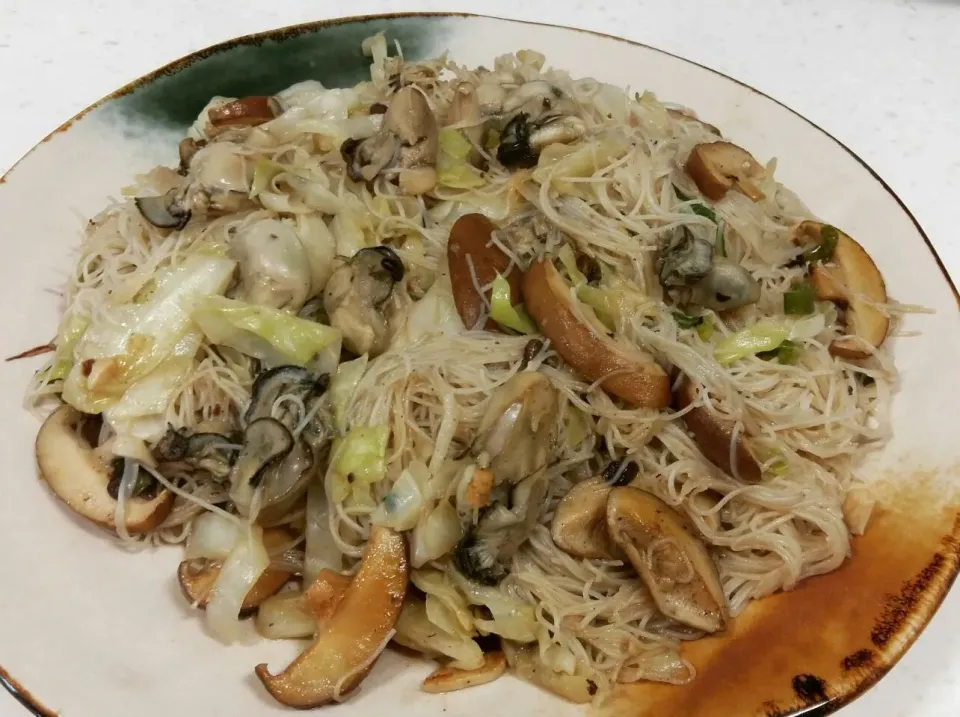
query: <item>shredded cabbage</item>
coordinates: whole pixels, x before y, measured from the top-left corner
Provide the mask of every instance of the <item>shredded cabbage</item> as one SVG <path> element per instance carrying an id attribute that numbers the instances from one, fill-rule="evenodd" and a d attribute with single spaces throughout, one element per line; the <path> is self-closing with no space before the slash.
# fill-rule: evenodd
<path id="1" fill-rule="evenodd" d="M 452 128 L 445 128 L 439 132 L 439 153 L 437 161 L 437 175 L 439 183 L 448 187 L 460 189 L 470 189 L 485 185 L 486 181 L 481 173 L 469 163 L 469 157 L 474 148 L 460 130 Z"/>
<path id="2" fill-rule="evenodd" d="M 456 510 L 449 501 L 444 499 L 439 502 L 425 517 L 421 518 L 413 530 L 411 537 L 411 562 L 414 567 L 418 568 L 449 553 L 456 545 L 462 537 L 463 533 L 459 517 Z"/>
<path id="3" fill-rule="evenodd" d="M 169 357 L 192 328 L 191 311 L 206 298 L 222 294 L 229 284 L 236 266 L 234 261 L 218 257 L 194 255 L 189 257 L 179 267 L 158 271 L 151 293 L 140 303 L 108 307 L 92 321 L 77 344 L 74 363 L 64 383 L 63 399 L 85 413 L 98 413 L 120 400 L 126 390 L 156 369 Z"/>
<path id="4" fill-rule="evenodd" d="M 492 285 L 490 317 L 500 325 L 524 334 L 531 334 L 538 333 L 538 328 L 522 304 L 511 305 L 511 292 L 509 284 L 504 277 L 498 274 Z"/>
<path id="5" fill-rule="evenodd" d="M 714 347 L 714 357 L 722 366 L 726 366 L 748 356 L 778 348 L 783 341 L 790 337 L 790 327 L 783 323 L 770 320 L 762 320 L 725 338 Z"/>
<path id="6" fill-rule="evenodd" d="M 374 512 L 371 518 L 375 524 L 382 524 L 400 531 L 410 530 L 415 527 L 420 517 L 424 502 L 424 498 L 419 484 L 408 470 L 404 470 Z"/>
<path id="7" fill-rule="evenodd" d="M 270 366 L 289 364 L 314 367 L 326 371 L 333 370 L 339 361 L 341 338 L 339 331 L 328 326 L 294 316 L 274 308 L 246 303 L 222 297 L 212 297 L 199 303 L 192 316 L 206 337 L 213 343 L 230 347 L 250 356 L 260 359 Z"/>
<path id="8" fill-rule="evenodd" d="M 206 608 L 206 618 L 208 626 L 216 637 L 225 643 L 238 642 L 244 635 L 244 631 L 239 619 L 242 604 L 247 594 L 269 565 L 269 557 L 262 541 L 262 528 L 256 525 L 251 525 L 239 535 L 236 543 L 224 562 L 212 590 Z"/>
<path id="9" fill-rule="evenodd" d="M 349 407 L 354 394 L 363 376 L 369 362 L 368 355 L 364 355 L 354 360 L 341 363 L 333 376 L 327 393 L 333 412 L 335 426 L 340 435 L 347 432 Z"/>
<path id="10" fill-rule="evenodd" d="M 341 501 L 351 492 L 351 488 L 370 485 L 383 479 L 386 472 L 385 457 L 390 434 L 389 426 L 373 426 L 371 427 L 353 427 L 343 439 L 338 439 L 334 444 L 330 469 L 332 474 L 333 500 Z"/>

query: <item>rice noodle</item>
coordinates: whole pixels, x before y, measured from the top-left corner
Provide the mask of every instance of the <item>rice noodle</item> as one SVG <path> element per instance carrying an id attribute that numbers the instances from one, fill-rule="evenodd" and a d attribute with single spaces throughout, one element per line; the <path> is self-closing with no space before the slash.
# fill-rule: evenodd
<path id="1" fill-rule="evenodd" d="M 693 146 L 717 139 L 703 124 L 670 114 L 650 93 L 634 97 L 589 78 L 574 80 L 528 53 L 497 58 L 492 71 L 462 67 L 443 58 L 418 62 L 380 57 L 366 81 L 338 99 L 298 85 L 280 94 L 285 112 L 271 123 L 218 136 L 248 167 L 271 166 L 277 171 L 241 211 L 195 217 L 180 230 L 160 230 L 143 220 L 132 199 L 115 200 L 87 225 L 74 272 L 64 289 L 65 316 L 96 320 L 111 308 L 149 294 L 154 276 L 198 254 L 229 255 L 233 237 L 261 220 L 297 216 L 297 223 L 319 221 L 342 256 L 366 246 L 390 245 L 405 263 L 408 290 L 419 281 L 421 291 L 400 297 L 409 308 L 428 291 L 450 293 L 445 248 L 452 224 L 462 214 L 479 210 L 500 224 L 490 240 L 518 268 L 568 246 L 602 265 L 604 288 L 619 299 L 614 340 L 627 347 L 643 349 L 703 387 L 695 404 L 681 411 L 635 409 L 606 394 L 601 387 L 617 370 L 591 383 L 563 364 L 548 341 L 526 358 L 529 337 L 484 331 L 491 308 L 472 256 L 466 258 L 470 281 L 483 303 L 476 326 L 426 326 L 371 358 L 344 410 L 347 428 L 386 426 L 390 434 L 382 479 L 343 494 L 330 467 L 339 457 L 327 455 L 331 404 L 284 392 L 274 400 L 270 414 L 288 424 L 294 438 L 315 442 L 317 465 L 308 500 L 269 520 L 298 536 L 273 554 L 270 565 L 312 578 L 323 566 L 355 572 L 378 509 L 403 471 L 417 473 L 424 515 L 447 499 L 455 501 L 464 530 L 477 523 L 482 511 L 467 501 L 471 479 L 490 457 L 470 454 L 491 395 L 523 370 L 547 377 L 559 397 L 559 433 L 547 465 L 548 497 L 532 534 L 514 557 L 501 589 L 533 606 L 543 660 L 552 648 L 607 691 L 614 683 L 650 679 L 683 684 L 696 675 L 681 653 L 681 642 L 701 635 L 662 616 L 629 563 L 573 558 L 555 546 L 548 527 L 556 505 L 573 485 L 599 472 L 606 461 L 630 458 L 641 468 L 632 485 L 651 492 L 689 518 L 716 561 L 730 613 L 736 616 L 755 600 L 837 567 L 850 555 L 851 531 L 862 532 L 872 508 L 856 470 L 861 460 L 890 438 L 890 404 L 898 386 L 897 371 L 885 346 L 857 364 L 830 356 L 831 340 L 847 335 L 837 308 L 821 304 L 811 324 L 783 315 L 784 294 L 805 275 L 790 237 L 791 225 L 814 216 L 794 194 L 776 182 L 774 160 L 757 184 L 766 197 L 756 203 L 735 190 L 710 206 L 718 222 L 693 210 L 704 201 L 682 167 Z M 495 75 L 508 92 L 525 83 L 544 79 L 578 101 L 586 134 L 531 170 L 510 171 L 499 165 L 489 145 L 472 143 L 487 164 L 481 186 L 466 190 L 439 185 L 428 198 L 403 196 L 387 172 L 365 185 L 349 180 L 338 146 L 350 136 L 369 136 L 379 125 L 362 108 L 389 102 L 398 87 L 416 86 L 443 119 L 461 82 L 487 83 Z M 657 276 L 656 255 L 680 229 L 718 245 L 760 282 L 759 300 L 734 312 L 702 311 L 715 338 L 680 328 Z M 173 428 L 194 430 L 210 422 L 241 430 L 259 361 L 205 339 L 157 420 Z M 227 481 L 199 472 L 140 466 L 177 497 L 173 509 L 147 542 L 183 542 L 196 516 L 211 511 L 246 529 L 259 513 L 264 491 L 257 490 L 246 518 L 234 513 Z M 792 321 L 803 353 L 795 365 L 750 355 L 724 367 L 713 356 L 717 342 L 769 316 Z M 694 408 L 733 425 L 729 448 L 730 476 L 707 461 L 681 421 Z M 29 386 L 28 405 L 35 407 L 63 390 L 55 353 Z M 763 464 L 765 479 L 757 484 L 742 483 L 736 447 L 747 437 Z M 127 459 L 115 515 L 116 530 L 127 545 L 144 545 L 125 531 L 124 516 L 137 464 Z M 182 178 L 160 167 L 139 179 L 135 193 L 164 193 Z M 650 565 L 675 555 L 678 547 L 668 539 L 648 547 Z M 393 636 L 391 632 L 368 661 L 340 679 L 334 695 L 373 663 Z M 891 301 L 878 307 L 895 321 L 922 308 Z M 671 580 L 692 580 L 693 566 L 684 558 Z M 573 302 L 580 319 L 604 331 L 596 315 Z M 449 556 L 440 556 L 430 567 L 451 572 Z"/>

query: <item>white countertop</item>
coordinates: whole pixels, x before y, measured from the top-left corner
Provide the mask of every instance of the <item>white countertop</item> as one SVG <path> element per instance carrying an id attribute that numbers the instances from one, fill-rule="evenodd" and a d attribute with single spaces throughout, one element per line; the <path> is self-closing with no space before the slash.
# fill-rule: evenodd
<path id="1" fill-rule="evenodd" d="M 51 130 L 100 97 L 167 62 L 211 44 L 251 32 L 328 17 L 405 10 L 483 11 L 492 15 L 578 26 L 640 41 L 720 70 L 778 99 L 830 132 L 862 157 L 891 185 L 926 230 L 951 273 L 960 279 L 960 237 L 956 232 L 955 208 L 960 188 L 960 79 L 960 2 L 949 0 L 597 0 L 489 0 L 484 4 L 462 0 L 368 0 L 364 2 L 291 0 L 215 2 L 188 0 L 141 2 L 117 0 L 0 0 L 0 175 Z M 912 650 L 881 684 L 841 713 L 844 717 L 953 717 L 960 712 L 960 643 L 953 638 L 960 627 L 960 590 L 955 590 Z M 23 714 L 13 702 L 0 694 L 0 716 Z"/>

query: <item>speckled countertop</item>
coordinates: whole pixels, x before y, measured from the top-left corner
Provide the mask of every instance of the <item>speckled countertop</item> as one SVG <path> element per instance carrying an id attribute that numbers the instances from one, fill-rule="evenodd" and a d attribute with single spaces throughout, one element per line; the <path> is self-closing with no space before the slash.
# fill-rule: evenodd
<path id="1" fill-rule="evenodd" d="M 960 142 L 957 131 L 960 108 L 960 0 L 619 0 L 584 2 L 569 0 L 488 0 L 483 4 L 457 0 L 369 0 L 365 2 L 285 0 L 264 3 L 238 0 L 229 4 L 181 0 L 147 3 L 124 0 L 0 0 L 0 175 L 52 129 L 95 100 L 154 68 L 204 46 L 254 31 L 334 16 L 404 10 L 471 10 L 520 19 L 574 25 L 647 43 L 730 74 L 787 104 L 846 143 L 887 180 L 924 227 L 951 273 L 960 278 L 960 237 L 956 233 L 955 209 L 960 187 Z M 953 717 L 960 712 L 960 592 L 955 590 L 912 650 L 882 683 L 841 713 L 845 717 Z M 14 702 L 0 699 L 0 716 L 22 714 Z"/>

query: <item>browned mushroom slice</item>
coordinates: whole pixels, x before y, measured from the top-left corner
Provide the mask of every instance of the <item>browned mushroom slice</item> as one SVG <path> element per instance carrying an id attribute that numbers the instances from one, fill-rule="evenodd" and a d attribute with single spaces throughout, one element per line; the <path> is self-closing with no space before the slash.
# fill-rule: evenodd
<path id="1" fill-rule="evenodd" d="M 715 126 L 700 119 L 694 115 L 679 109 L 667 108 L 667 113 L 671 118 L 698 124 L 707 130 L 719 136 L 722 136 L 722 132 Z"/>
<path id="2" fill-rule="evenodd" d="M 223 564 L 219 561 L 187 560 L 180 563 L 178 570 L 178 578 L 182 591 L 190 603 L 202 608 L 206 607 Z M 279 591 L 293 576 L 293 571 L 267 568 L 244 598 L 241 608 L 242 613 L 250 612 L 258 607 L 267 599 Z M 264 531 L 263 536 L 264 545 L 268 552 L 279 548 L 292 542 L 296 536 L 288 530 L 281 528 L 272 528 Z"/>
<path id="3" fill-rule="evenodd" d="M 575 557 L 594 559 L 622 559 L 622 553 L 610 537 L 607 527 L 606 516 L 606 502 L 612 487 L 599 476 L 578 484 L 573 487 L 560 502 L 555 511 L 551 526 L 551 532 L 554 542 L 561 550 Z"/>
<path id="4" fill-rule="evenodd" d="M 40 475 L 59 499 L 77 514 L 108 530 L 116 530 L 115 518 L 117 503 L 108 490 L 112 471 L 108 458 L 92 447 L 82 434 L 82 426 L 85 420 L 92 419 L 67 405 L 60 407 L 47 418 L 37 436 L 35 448 Z M 154 497 L 131 497 L 124 505 L 124 526 L 129 534 L 137 534 L 152 531 L 166 518 L 173 504 L 174 494 L 161 489 Z"/>
<path id="5" fill-rule="evenodd" d="M 275 98 L 271 96 L 251 96 L 225 103 L 212 108 L 208 112 L 208 119 L 214 128 L 253 126 L 259 125 L 271 120 L 281 113 L 281 107 Z"/>
<path id="6" fill-rule="evenodd" d="M 761 466 L 749 449 L 745 441 L 738 435 L 732 456 L 736 463 L 735 469 L 731 462 L 731 445 L 734 440 L 735 421 L 720 418 L 703 406 L 697 406 L 683 416 L 685 424 L 691 432 L 698 447 L 705 457 L 728 474 L 750 483 L 760 482 L 762 475 Z M 676 407 L 681 410 L 696 402 L 699 396 L 698 386 L 685 376 L 675 391 Z"/>
<path id="7" fill-rule="evenodd" d="M 696 145 L 690 154 L 685 169 L 688 175 L 692 178 L 703 195 L 714 201 L 722 199 L 729 190 L 735 187 L 753 201 L 759 201 L 765 197 L 753 181 L 764 176 L 764 169 L 749 152 L 734 144 L 722 141 Z"/>
<path id="8" fill-rule="evenodd" d="M 663 408 L 670 403 L 669 377 L 648 353 L 636 347 L 617 342 L 596 328 L 585 323 L 578 318 L 569 289 L 550 260 L 542 260 L 526 271 L 523 280 L 523 297 L 526 308 L 564 361 L 589 381 L 602 381 L 601 385 L 604 390 L 636 406 L 655 409 Z M 590 310 L 586 307 L 579 306 L 581 315 Z"/>
<path id="9" fill-rule="evenodd" d="M 886 338 L 889 328 L 889 317 L 877 307 L 886 303 L 888 298 L 883 277 L 873 260 L 860 244 L 840 230 L 837 230 L 837 243 L 829 262 L 815 264 L 811 270 L 811 283 L 819 299 L 833 302 L 847 309 L 844 316 L 848 332 L 861 340 L 848 337 L 834 339 L 829 348 L 831 354 L 850 359 L 866 359 L 870 354 L 863 344 L 879 348 Z M 793 228 L 793 240 L 800 245 L 818 244 L 822 241 L 823 231 L 829 226 L 813 221 L 805 221 Z"/>
<path id="10" fill-rule="evenodd" d="M 607 503 L 607 522 L 611 537 L 624 551 L 662 613 L 673 620 L 709 633 L 714 633 L 725 629 L 728 618 L 728 609 L 716 566 L 702 541 L 695 534 L 695 530 L 686 518 L 654 495 L 634 487 L 616 487 L 611 490 Z"/>
<path id="11" fill-rule="evenodd" d="M 271 695 L 284 705 L 304 709 L 321 706 L 338 699 L 356 688 L 369 671 L 391 634 L 401 609 L 408 582 L 407 542 L 402 534 L 381 526 L 372 529 L 360 567 L 326 625 L 317 635 L 312 644 L 281 673 L 272 676 L 264 664 L 257 665 L 255 672 Z"/>
<path id="12" fill-rule="evenodd" d="M 506 670 L 506 659 L 502 652 L 498 651 L 484 654 L 484 663 L 481 667 L 471 670 L 463 670 L 445 666 L 438 667 L 434 672 L 425 679 L 421 686 L 422 691 L 433 694 L 438 694 L 460 690 L 489 683 L 503 675 Z"/>
<path id="13" fill-rule="evenodd" d="M 459 218 L 452 227 L 447 247 L 447 254 L 453 297 L 460 318 L 467 329 L 475 328 L 486 304 L 476 288 L 490 285 L 499 273 L 510 285 L 512 306 L 521 302 L 521 271 L 517 268 L 511 271 L 511 259 L 491 241 L 491 236 L 497 227 L 482 214 L 468 214 Z M 483 327 L 489 331 L 501 330 L 499 325 L 488 317 Z M 490 291 L 486 290 L 486 301 L 490 301 Z"/>

